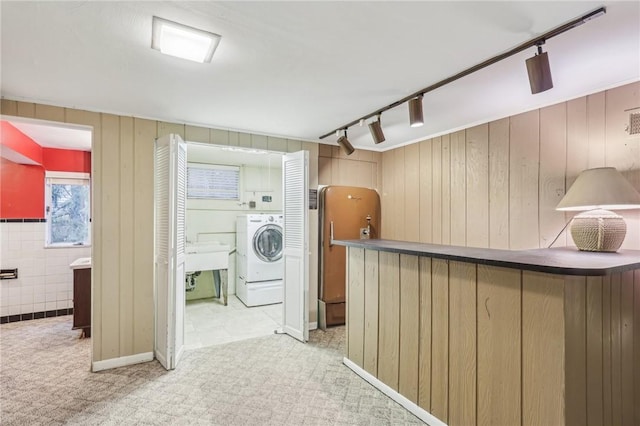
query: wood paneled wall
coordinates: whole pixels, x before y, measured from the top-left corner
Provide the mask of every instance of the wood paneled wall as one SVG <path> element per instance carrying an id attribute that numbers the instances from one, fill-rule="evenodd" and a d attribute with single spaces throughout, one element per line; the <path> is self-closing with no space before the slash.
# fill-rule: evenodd
<path id="1" fill-rule="evenodd" d="M 555 207 L 581 170 L 595 167 L 612 166 L 620 170 L 636 189 L 640 190 L 640 136 L 630 137 L 625 131 L 631 109 L 640 107 L 640 83 L 633 83 L 606 91 L 495 121 L 382 153 L 382 238 L 466 246 L 517 249 L 547 247 L 573 214 L 554 211 Z M 627 220 L 628 232 L 623 248 L 640 249 L 640 214 L 637 210 L 622 212 Z M 573 245 L 571 237 L 563 234 L 554 246 Z"/>
<path id="2" fill-rule="evenodd" d="M 115 115 L 1 99 L 0 112 L 5 116 L 14 116 L 90 126 L 93 130 L 92 202 L 93 242 L 92 246 L 93 268 L 93 362 L 153 351 L 154 331 L 153 312 L 153 181 L 154 141 L 156 137 L 171 133 L 179 134 L 188 141 L 237 146 L 285 152 L 292 152 L 304 149 L 310 151 L 310 187 L 318 187 L 318 144 L 293 140 Z M 317 211 L 310 210 L 311 261 L 310 266 L 310 322 L 316 322 L 317 278 Z"/>
<path id="3" fill-rule="evenodd" d="M 379 189 L 381 185 L 382 154 L 378 152 L 357 149 L 352 155 L 348 156 L 337 146 L 323 144 L 319 144 L 318 163 L 318 184 L 327 185 L 354 186 L 375 189 Z"/>
<path id="4" fill-rule="evenodd" d="M 347 358 L 369 373 L 419 406 L 450 425 L 640 425 L 640 270 L 599 277 L 563 276 L 349 247 L 348 254 Z"/>

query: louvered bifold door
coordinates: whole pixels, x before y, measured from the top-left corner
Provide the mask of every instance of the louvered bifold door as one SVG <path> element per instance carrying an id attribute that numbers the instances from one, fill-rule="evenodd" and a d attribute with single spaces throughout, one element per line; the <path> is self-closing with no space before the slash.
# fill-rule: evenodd
<path id="1" fill-rule="evenodd" d="M 305 343 L 308 339 L 309 319 L 308 298 L 309 286 L 308 273 L 309 265 L 308 202 L 308 151 L 301 151 L 283 156 L 284 217 L 283 236 L 284 280 L 283 331 L 295 338 Z"/>
<path id="2" fill-rule="evenodd" d="M 175 368 L 184 348 L 184 321 L 185 299 L 184 290 L 185 230 L 186 158 L 186 145 L 178 135 L 168 135 L 157 139 L 155 143 L 154 172 L 155 233 L 154 252 L 155 274 L 154 290 L 155 334 L 154 353 L 159 362 L 167 369 Z"/>

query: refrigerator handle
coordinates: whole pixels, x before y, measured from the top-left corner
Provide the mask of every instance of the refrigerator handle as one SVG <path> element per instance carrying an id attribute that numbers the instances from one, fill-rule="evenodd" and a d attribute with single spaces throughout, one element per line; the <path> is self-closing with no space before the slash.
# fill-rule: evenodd
<path id="1" fill-rule="evenodd" d="M 333 246 L 334 234 L 334 225 L 333 221 L 330 221 L 330 236 L 329 247 L 331 247 Z"/>

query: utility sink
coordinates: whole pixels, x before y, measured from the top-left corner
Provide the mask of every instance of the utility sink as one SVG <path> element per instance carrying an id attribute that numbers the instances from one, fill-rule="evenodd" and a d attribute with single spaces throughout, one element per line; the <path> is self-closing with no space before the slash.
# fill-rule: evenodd
<path id="1" fill-rule="evenodd" d="M 228 269 L 230 245 L 218 242 L 199 242 L 195 243 L 186 243 L 186 249 L 185 272 L 189 273 L 197 271 L 202 271 Z"/>

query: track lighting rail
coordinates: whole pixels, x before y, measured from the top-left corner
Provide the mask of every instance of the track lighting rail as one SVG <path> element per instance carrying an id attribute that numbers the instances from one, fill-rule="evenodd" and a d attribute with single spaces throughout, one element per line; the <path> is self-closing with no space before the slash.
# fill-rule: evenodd
<path id="1" fill-rule="evenodd" d="M 427 93 L 498 62 L 531 47 L 540 46 L 549 39 L 581 25 L 606 13 L 606 7 L 601 7 L 595 10 L 575 19 L 517 46 L 508 51 L 495 56 L 456 74 L 413 93 L 401 99 L 354 120 L 320 136 L 319 139 L 323 139 L 334 134 L 339 131 L 344 131 L 360 122 L 381 114 L 402 104 Z"/>

